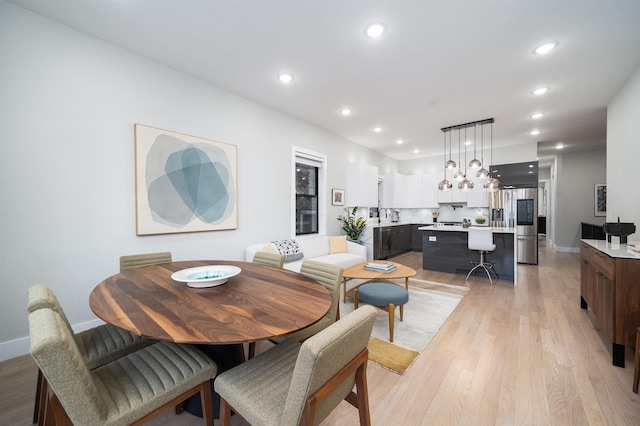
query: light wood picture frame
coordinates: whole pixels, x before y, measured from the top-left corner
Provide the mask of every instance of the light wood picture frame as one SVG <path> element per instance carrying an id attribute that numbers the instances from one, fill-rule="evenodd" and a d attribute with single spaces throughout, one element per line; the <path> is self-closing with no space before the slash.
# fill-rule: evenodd
<path id="1" fill-rule="evenodd" d="M 237 146 L 135 123 L 134 130 L 135 142 L 136 235 L 152 235 L 237 229 Z"/>

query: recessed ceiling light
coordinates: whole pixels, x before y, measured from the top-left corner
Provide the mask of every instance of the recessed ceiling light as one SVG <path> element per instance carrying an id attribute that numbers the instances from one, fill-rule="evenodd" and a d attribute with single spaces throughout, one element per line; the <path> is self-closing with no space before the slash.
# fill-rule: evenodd
<path id="1" fill-rule="evenodd" d="M 541 45 L 534 49 L 533 53 L 536 54 L 542 55 L 547 53 L 554 49 L 554 48 L 558 46 L 558 42 L 552 41 L 554 42 L 549 42 Z"/>
<path id="2" fill-rule="evenodd" d="M 532 130 L 530 133 L 530 135 L 535 136 L 539 135 L 541 132 L 542 131 L 535 129 L 537 130 Z"/>
<path id="3" fill-rule="evenodd" d="M 546 93 L 550 88 L 548 87 L 541 87 L 536 89 L 531 92 L 535 95 L 541 95 Z"/>
<path id="4" fill-rule="evenodd" d="M 420 152 L 420 150 L 418 149 L 414 149 L 413 153 L 416 154 Z"/>
<path id="5" fill-rule="evenodd" d="M 565 147 L 562 143 L 558 143 L 556 146 L 556 149 L 563 149 Z"/>
<path id="6" fill-rule="evenodd" d="M 349 108 L 345 108 L 341 110 L 341 114 L 344 116 L 349 116 L 352 112 L 353 111 Z"/>
<path id="7" fill-rule="evenodd" d="M 465 141 L 464 145 L 467 146 L 471 145 L 472 143 L 472 142 L 468 140 L 466 141 Z"/>
<path id="8" fill-rule="evenodd" d="M 404 142 L 402 139 L 398 139 L 397 141 L 396 139 L 396 143 L 400 145 L 401 144 Z"/>
<path id="9" fill-rule="evenodd" d="M 539 112 L 537 113 L 535 113 L 530 116 L 530 118 L 534 119 L 538 119 L 544 116 L 545 114 L 546 113 Z"/>
<path id="10" fill-rule="evenodd" d="M 287 73 L 282 73 L 278 75 L 278 80 L 283 83 L 290 83 L 293 81 L 293 77 L 291 74 Z"/>
<path id="11" fill-rule="evenodd" d="M 378 126 L 374 128 L 374 130 L 373 128 L 374 132 L 379 133 L 383 130 L 382 127 Z"/>
<path id="12" fill-rule="evenodd" d="M 379 36 L 383 35 L 386 30 L 386 26 L 382 23 L 374 23 L 367 25 L 365 28 L 365 33 L 367 37 L 374 38 L 381 37 Z"/>

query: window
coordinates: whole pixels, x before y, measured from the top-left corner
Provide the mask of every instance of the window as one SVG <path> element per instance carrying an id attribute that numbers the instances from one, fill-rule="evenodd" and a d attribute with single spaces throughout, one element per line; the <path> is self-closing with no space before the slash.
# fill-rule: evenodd
<path id="1" fill-rule="evenodd" d="M 296 235 L 311 234 L 318 233 L 318 167 L 313 166 L 300 163 L 296 163 Z"/>
<path id="2" fill-rule="evenodd" d="M 293 184 L 295 196 L 292 210 L 295 218 L 291 223 L 295 223 L 295 231 L 292 235 L 301 236 L 299 235 L 320 234 L 326 232 L 326 175 L 326 156 L 313 152 L 294 147 L 293 152 L 294 165 Z"/>

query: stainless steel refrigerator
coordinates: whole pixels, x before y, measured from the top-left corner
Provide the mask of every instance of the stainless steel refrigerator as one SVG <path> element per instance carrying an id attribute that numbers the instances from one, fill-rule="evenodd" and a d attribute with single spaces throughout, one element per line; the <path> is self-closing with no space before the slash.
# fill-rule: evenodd
<path id="1" fill-rule="evenodd" d="M 538 264 L 537 193 L 537 188 L 520 188 L 518 189 L 503 189 L 491 194 L 490 199 L 490 226 L 499 227 L 512 227 L 516 229 L 517 247 L 517 263 Z"/>

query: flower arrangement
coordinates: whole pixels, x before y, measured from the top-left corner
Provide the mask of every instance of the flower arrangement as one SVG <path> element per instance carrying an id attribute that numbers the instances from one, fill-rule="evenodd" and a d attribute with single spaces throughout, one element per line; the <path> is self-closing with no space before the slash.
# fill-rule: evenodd
<path id="1" fill-rule="evenodd" d="M 363 232 L 366 226 L 366 221 L 361 217 L 356 218 L 356 215 L 358 207 L 357 206 L 350 210 L 346 208 L 344 209 L 347 214 L 345 216 L 341 215 L 336 219 L 342 223 L 342 229 L 346 234 L 348 239 L 353 241 L 357 241 Z"/>

